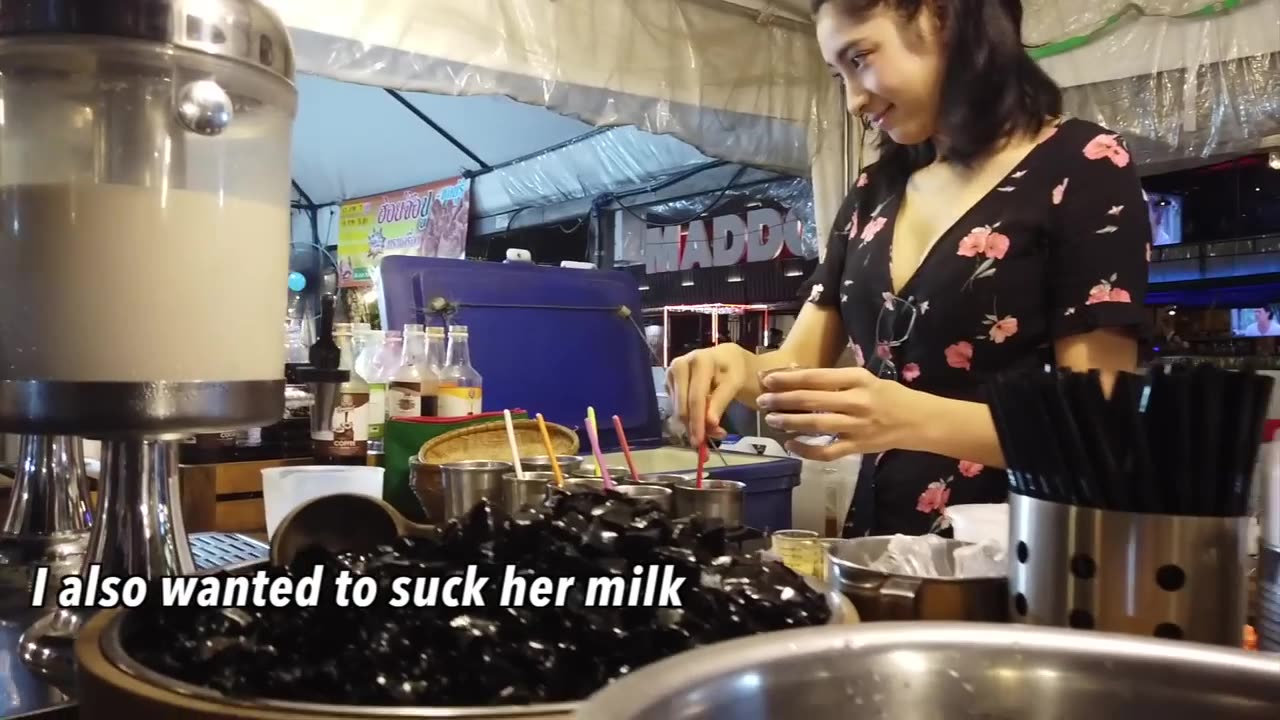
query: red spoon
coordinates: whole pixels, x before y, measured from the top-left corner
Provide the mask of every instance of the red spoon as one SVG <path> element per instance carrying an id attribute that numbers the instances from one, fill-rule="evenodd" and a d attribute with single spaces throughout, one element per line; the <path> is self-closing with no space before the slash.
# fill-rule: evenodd
<path id="1" fill-rule="evenodd" d="M 702 490 L 705 466 L 708 457 L 708 445 L 705 439 L 699 447 L 696 480 L 696 487 Z"/>

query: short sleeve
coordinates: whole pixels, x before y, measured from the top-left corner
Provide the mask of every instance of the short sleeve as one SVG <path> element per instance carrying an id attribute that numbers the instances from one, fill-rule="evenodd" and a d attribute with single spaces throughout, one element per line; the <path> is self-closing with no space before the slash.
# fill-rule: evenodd
<path id="1" fill-rule="evenodd" d="M 1051 192 L 1052 213 L 1047 278 L 1051 307 L 1050 328 L 1055 339 L 1106 328 L 1126 329 L 1142 340 L 1149 334 L 1149 317 L 1145 307 L 1150 245 L 1152 237 L 1148 207 L 1135 165 L 1121 137 L 1091 123 L 1080 122 L 1077 126 L 1064 126 L 1059 132 L 1073 131 L 1072 136 L 1059 139 L 1066 156 L 1056 167 L 1059 175 Z"/>
<path id="2" fill-rule="evenodd" d="M 838 307 L 840 296 L 839 290 L 844 273 L 846 254 L 850 238 L 857 221 L 857 190 L 852 188 L 842 203 L 828 236 L 826 253 L 822 261 L 811 277 L 805 282 L 801 289 L 801 297 L 807 301 L 823 307 Z"/>

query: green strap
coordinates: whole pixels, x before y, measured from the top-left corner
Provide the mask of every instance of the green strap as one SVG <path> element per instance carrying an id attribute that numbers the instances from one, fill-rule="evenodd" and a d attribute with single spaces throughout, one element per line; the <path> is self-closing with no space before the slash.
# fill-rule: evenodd
<path id="1" fill-rule="evenodd" d="M 1092 31 L 1030 49 L 1029 53 L 1033 59 L 1038 60 L 1072 51 L 1091 43 L 1097 40 L 1112 30 L 1124 20 L 1145 17 L 1165 17 L 1176 20 L 1195 19 L 1224 14 L 1237 9 L 1251 0 L 1218 0 L 1191 11 L 1179 14 L 1170 14 L 1149 12 L 1136 3 L 1130 2 L 1105 20 Z"/>

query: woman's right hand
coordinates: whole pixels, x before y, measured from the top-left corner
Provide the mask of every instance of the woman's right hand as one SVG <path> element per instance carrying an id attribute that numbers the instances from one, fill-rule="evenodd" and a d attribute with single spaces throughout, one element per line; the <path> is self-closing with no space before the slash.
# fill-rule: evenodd
<path id="1" fill-rule="evenodd" d="M 726 434 L 720 425 L 723 414 L 748 381 L 749 363 L 756 355 L 735 343 L 725 343 L 715 347 L 694 351 L 675 360 L 668 371 L 667 384 L 674 412 L 688 430 L 691 443 L 695 446 L 700 445 L 707 437 L 722 439 Z"/>

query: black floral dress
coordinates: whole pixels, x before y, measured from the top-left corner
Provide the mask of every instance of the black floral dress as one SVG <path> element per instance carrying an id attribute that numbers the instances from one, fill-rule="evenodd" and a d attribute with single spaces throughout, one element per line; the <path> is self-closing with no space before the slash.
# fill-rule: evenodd
<path id="1" fill-rule="evenodd" d="M 1143 304 L 1147 285 L 1151 235 L 1147 203 L 1128 150 L 1120 137 L 1093 123 L 1072 119 L 1061 122 L 1022 162 L 936 241 L 904 288 L 894 294 L 890 271 L 891 240 L 903 188 L 879 186 L 874 165 L 859 177 L 838 214 L 826 257 L 807 287 L 808 302 L 839 308 L 857 360 L 876 374 L 940 396 L 985 403 L 984 381 L 995 373 L 1053 361 L 1053 340 L 1104 328 L 1121 328 L 1145 334 L 1149 318 Z M 1004 472 L 962 459 L 908 451 L 891 451 L 865 459 L 844 535 L 946 532 L 950 526 L 944 511 L 950 505 L 1005 502 L 1007 483 Z"/>

